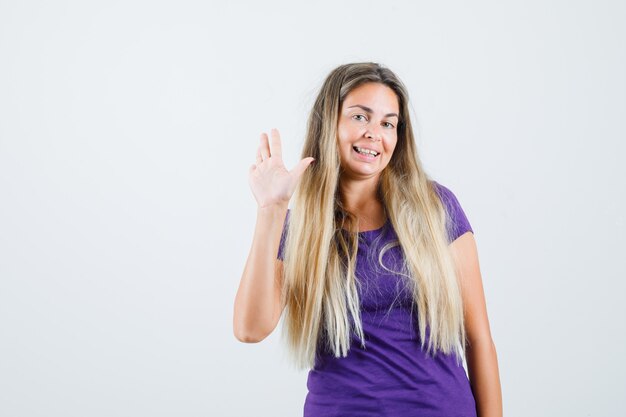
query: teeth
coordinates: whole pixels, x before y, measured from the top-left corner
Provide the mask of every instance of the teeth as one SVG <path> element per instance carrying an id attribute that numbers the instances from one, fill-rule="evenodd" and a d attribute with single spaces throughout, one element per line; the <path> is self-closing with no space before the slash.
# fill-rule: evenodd
<path id="1" fill-rule="evenodd" d="M 360 148 L 355 146 L 354 148 L 358 151 L 357 152 L 364 154 L 369 154 L 375 156 L 379 155 L 378 154 L 378 153 L 372 150 Z"/>

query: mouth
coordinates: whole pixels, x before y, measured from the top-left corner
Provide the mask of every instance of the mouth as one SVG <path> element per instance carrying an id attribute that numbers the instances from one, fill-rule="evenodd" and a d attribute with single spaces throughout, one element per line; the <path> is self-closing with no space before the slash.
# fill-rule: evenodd
<path id="1" fill-rule="evenodd" d="M 378 156 L 379 154 L 380 153 L 370 149 L 353 146 L 353 150 L 359 154 L 367 157 L 374 158 Z"/>

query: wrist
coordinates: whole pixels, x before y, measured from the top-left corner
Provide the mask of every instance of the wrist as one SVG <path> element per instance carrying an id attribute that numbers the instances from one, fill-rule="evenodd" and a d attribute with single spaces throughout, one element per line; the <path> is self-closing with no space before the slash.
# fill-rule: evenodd
<path id="1" fill-rule="evenodd" d="M 270 204 L 265 206 L 258 206 L 257 211 L 258 215 L 269 216 L 273 217 L 274 216 L 279 216 L 283 217 L 286 215 L 288 208 L 288 200 L 287 202 L 283 202 Z"/>

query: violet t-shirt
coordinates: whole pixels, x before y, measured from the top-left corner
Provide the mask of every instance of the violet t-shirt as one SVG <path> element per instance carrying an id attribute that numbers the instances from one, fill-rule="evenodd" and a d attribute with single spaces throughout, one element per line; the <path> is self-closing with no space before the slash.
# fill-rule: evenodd
<path id="1" fill-rule="evenodd" d="M 308 393 L 304 405 L 304 417 L 356 417 L 383 416 L 476 417 L 475 401 L 464 368 L 458 364 L 453 354 L 437 353 L 433 358 L 421 350 L 417 328 L 417 315 L 410 290 L 401 276 L 383 269 L 378 262 L 378 255 L 385 244 L 397 240 L 397 235 L 388 220 L 382 228 L 359 233 L 359 243 L 356 265 L 356 276 L 361 307 L 361 317 L 365 339 L 365 348 L 361 347 L 360 339 L 354 334 L 347 357 L 339 358 L 322 348 L 318 349 L 314 366 L 309 372 L 307 382 Z M 433 182 L 452 221 L 448 225 L 450 243 L 467 231 L 474 232 L 455 195 L 448 188 Z M 398 245 L 386 251 L 382 259 L 384 265 L 393 271 L 401 270 L 403 253 Z M 285 233 L 289 222 L 287 217 L 277 258 L 282 259 Z"/>

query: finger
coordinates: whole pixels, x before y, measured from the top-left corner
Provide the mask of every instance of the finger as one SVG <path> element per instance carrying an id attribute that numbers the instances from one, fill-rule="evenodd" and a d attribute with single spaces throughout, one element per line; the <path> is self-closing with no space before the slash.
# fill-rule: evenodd
<path id="1" fill-rule="evenodd" d="M 281 142 L 280 135 L 277 129 L 273 128 L 270 133 L 271 137 L 271 155 L 277 157 L 282 158 L 282 146 Z"/>
<path id="2" fill-rule="evenodd" d="M 314 158 L 310 157 L 302 159 L 290 172 L 294 174 L 296 178 L 299 178 L 310 165 L 314 160 Z"/>
<path id="3" fill-rule="evenodd" d="M 262 163 L 263 161 L 261 151 L 261 144 L 257 147 L 256 158 L 256 164 L 258 165 Z"/>
<path id="4" fill-rule="evenodd" d="M 263 160 L 268 159 L 270 156 L 270 151 L 269 146 L 268 137 L 266 133 L 261 134 L 260 147 L 260 152 Z"/>

